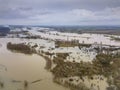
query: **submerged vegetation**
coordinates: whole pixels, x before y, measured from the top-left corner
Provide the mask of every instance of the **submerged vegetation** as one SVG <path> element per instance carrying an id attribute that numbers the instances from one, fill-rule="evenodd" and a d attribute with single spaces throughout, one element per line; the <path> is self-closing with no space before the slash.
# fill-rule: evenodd
<path id="1" fill-rule="evenodd" d="M 46 64 L 45 69 L 50 70 L 52 66 L 52 64 L 51 59 L 45 56 L 44 57 L 46 61 Z"/>
<path id="2" fill-rule="evenodd" d="M 80 45 L 78 44 L 80 43 L 76 40 L 72 40 L 74 41 L 56 41 L 55 43 L 57 48 L 58 47 L 72 47 Z"/>
<path id="3" fill-rule="evenodd" d="M 12 51 L 20 52 L 26 54 L 33 54 L 33 52 L 29 46 L 24 44 L 25 43 L 16 44 L 12 44 L 10 41 L 7 45 L 7 49 L 11 50 Z"/>
<path id="4" fill-rule="evenodd" d="M 92 46 L 92 44 L 87 44 L 81 43 L 80 45 L 79 43 L 79 48 L 85 47 L 88 48 Z"/>
<path id="5" fill-rule="evenodd" d="M 76 85 L 70 82 L 66 81 L 63 83 L 63 81 L 59 78 L 54 78 L 54 82 L 65 87 L 70 88 L 70 90 L 91 90 L 89 88 L 84 85 L 86 84 L 81 83 L 78 85 Z"/>
<path id="6" fill-rule="evenodd" d="M 120 41 L 120 38 L 118 37 L 111 36 L 111 40 Z"/>
<path id="7" fill-rule="evenodd" d="M 79 43 L 79 41 L 77 40 L 73 40 L 71 41 L 56 41 L 55 43 L 56 47 L 73 47 L 78 46 L 80 48 L 84 47 L 88 48 L 92 46 L 92 44 L 86 44 L 83 42 L 84 43 Z"/>
<path id="8" fill-rule="evenodd" d="M 59 78 L 65 78 L 77 76 L 81 78 L 82 80 L 84 76 L 88 76 L 90 79 L 95 75 L 102 75 L 107 78 L 109 79 L 110 76 L 114 77 L 113 78 L 112 82 L 114 82 L 113 84 L 117 86 L 118 89 L 116 90 L 119 90 L 120 89 L 119 84 L 120 86 L 120 55 L 118 54 L 114 55 L 108 54 L 110 55 L 106 54 L 98 54 L 96 57 L 95 61 L 94 59 L 92 63 L 88 62 L 82 62 L 82 61 L 79 63 L 73 62 L 75 63 L 71 62 L 66 62 L 63 60 L 58 56 L 58 57 L 54 59 L 54 62 L 57 64 L 55 68 L 54 67 L 52 71 L 55 76 L 55 79 L 57 80 L 53 80 L 60 83 L 59 80 Z M 73 87 L 75 86 L 68 84 L 72 87 Z M 80 89 L 83 90 L 89 90 L 87 89 Z M 77 90 L 79 89 L 75 89 L 73 90 Z"/>

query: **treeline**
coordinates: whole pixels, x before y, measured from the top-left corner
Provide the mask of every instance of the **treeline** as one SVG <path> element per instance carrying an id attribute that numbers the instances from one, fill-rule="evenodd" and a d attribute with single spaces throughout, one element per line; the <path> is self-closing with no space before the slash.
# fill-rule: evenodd
<path id="1" fill-rule="evenodd" d="M 12 50 L 10 51 L 15 51 L 20 52 L 26 54 L 32 54 L 33 52 L 29 46 L 22 43 L 18 44 L 13 44 L 10 42 L 8 43 L 7 44 L 7 49 Z"/>
<path id="2" fill-rule="evenodd" d="M 77 40 L 74 40 L 70 41 L 55 41 L 55 45 L 58 47 L 74 47 L 79 45 L 79 41 Z"/>

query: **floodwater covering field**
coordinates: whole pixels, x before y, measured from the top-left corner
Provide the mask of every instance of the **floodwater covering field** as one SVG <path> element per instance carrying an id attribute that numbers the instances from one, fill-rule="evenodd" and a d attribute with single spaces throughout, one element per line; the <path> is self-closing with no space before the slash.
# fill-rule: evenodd
<path id="1" fill-rule="evenodd" d="M 53 76 L 52 73 L 51 73 L 45 69 L 46 62 L 43 57 L 39 56 L 35 54 L 31 55 L 27 55 L 19 53 L 13 53 L 7 50 L 6 47 L 7 42 L 11 41 L 14 42 L 23 42 L 19 40 L 21 39 L 14 39 L 0 38 L 0 83 L 3 83 L 3 87 L 0 87 L 0 90 L 67 90 L 67 89 L 59 85 L 58 85 L 51 80 L 53 80 Z M 24 82 L 26 81 L 28 82 L 28 86 L 26 87 L 24 86 Z M 34 82 L 37 81 L 39 82 Z"/>

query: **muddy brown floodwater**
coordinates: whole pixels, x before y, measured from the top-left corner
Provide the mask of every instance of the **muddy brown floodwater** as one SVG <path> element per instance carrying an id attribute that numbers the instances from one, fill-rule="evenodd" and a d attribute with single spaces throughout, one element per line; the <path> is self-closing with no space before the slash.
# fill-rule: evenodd
<path id="1" fill-rule="evenodd" d="M 0 86 L 0 90 L 68 90 L 68 89 L 61 86 L 57 84 L 52 81 L 53 77 L 52 73 L 46 70 L 45 68 L 46 62 L 43 57 L 36 55 L 37 54 L 32 55 L 28 55 L 17 53 L 13 53 L 7 50 L 6 47 L 6 43 L 9 41 L 14 41 L 11 39 L 0 38 L 0 70 L 0 83 L 3 83 L 3 87 Z M 25 81 L 27 81 L 27 87 L 24 86 Z M 31 83 L 34 82 L 36 83 Z"/>

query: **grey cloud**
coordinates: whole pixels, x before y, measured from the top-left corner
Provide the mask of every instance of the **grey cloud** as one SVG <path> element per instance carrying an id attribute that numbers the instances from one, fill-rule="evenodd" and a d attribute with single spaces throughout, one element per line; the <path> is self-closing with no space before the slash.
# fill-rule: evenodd
<path id="1" fill-rule="evenodd" d="M 8 4 L 8 6 L 13 7 L 21 6 L 23 7 L 28 6 L 26 7 L 40 8 L 55 9 L 55 10 L 58 9 L 77 9 L 75 8 L 84 9 L 88 9 L 95 10 L 102 9 L 108 7 L 116 7 L 120 6 L 120 0 L 0 0 L 1 3 L 0 4 Z"/>
<path id="2" fill-rule="evenodd" d="M 0 20 L 7 23 L 11 21 L 11 22 L 15 23 L 16 20 L 16 22 L 25 23 L 30 23 L 34 24 L 39 23 L 51 23 L 55 24 L 56 23 L 67 24 L 71 23 L 72 24 L 83 22 L 88 22 L 88 24 L 91 20 L 91 22 L 95 21 L 96 23 L 99 19 L 100 20 L 105 22 L 114 20 L 113 24 L 116 21 L 118 24 L 120 21 L 120 17 L 119 19 L 120 13 L 120 0 L 0 0 Z"/>

